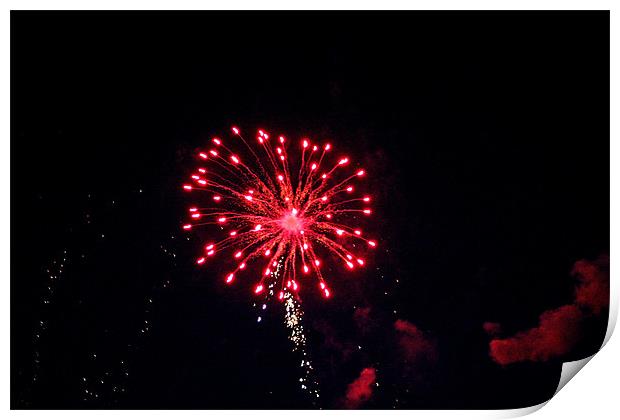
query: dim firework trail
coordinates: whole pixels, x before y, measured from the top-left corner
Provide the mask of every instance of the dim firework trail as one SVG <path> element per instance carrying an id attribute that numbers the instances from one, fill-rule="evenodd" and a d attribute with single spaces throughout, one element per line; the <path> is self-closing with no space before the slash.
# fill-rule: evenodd
<path id="1" fill-rule="evenodd" d="M 289 155 L 289 143 L 283 135 L 273 140 L 265 130 L 259 130 L 254 140 L 250 141 L 243 137 L 239 128 L 233 127 L 230 139 L 213 138 L 210 146 L 198 152 L 197 157 L 199 164 L 188 183 L 183 185 L 184 191 L 200 193 L 189 209 L 189 221 L 182 226 L 186 230 L 211 225 L 217 226 L 217 239 L 207 242 L 195 263 L 202 265 L 222 254 L 231 268 L 222 281 L 232 285 L 240 274 L 255 265 L 253 291 L 257 295 L 265 294 L 266 299 L 275 297 L 284 303 L 286 325 L 295 351 L 301 352 L 306 376 L 310 376 L 312 367 L 306 353 L 306 340 L 301 322 L 303 316 L 299 295 L 301 289 L 312 282 L 324 298 L 332 297 L 332 289 L 323 273 L 332 271 L 332 264 L 341 265 L 344 271 L 363 267 L 365 263 L 364 254 L 368 249 L 376 247 L 377 241 L 367 237 L 358 224 L 372 214 L 370 195 L 357 193 L 357 185 L 366 175 L 365 170 L 358 167 L 351 170 L 349 156 L 338 156 L 335 160 L 329 159 L 334 150 L 330 143 L 314 144 L 308 139 L 301 139 L 298 148 L 292 148 Z M 299 378 L 303 388 L 318 398 L 318 392 L 309 379 Z"/>

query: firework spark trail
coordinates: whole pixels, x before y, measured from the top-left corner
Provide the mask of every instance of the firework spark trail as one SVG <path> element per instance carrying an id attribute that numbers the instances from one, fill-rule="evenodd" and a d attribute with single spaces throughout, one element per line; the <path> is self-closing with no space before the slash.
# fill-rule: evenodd
<path id="1" fill-rule="evenodd" d="M 314 374 L 309 350 L 303 324 L 303 319 L 304 315 L 299 298 L 285 290 L 283 299 L 284 307 L 284 324 L 288 331 L 288 338 L 291 342 L 293 346 L 293 351 L 300 356 L 300 366 L 302 369 L 302 375 L 299 379 L 301 389 L 307 393 L 311 398 L 312 405 L 316 406 L 320 397 L 319 390 L 319 385 Z M 271 273 L 267 288 L 268 288 L 267 299 L 274 295 L 274 288 L 281 276 L 284 259 L 283 255 L 277 262 L 277 265 Z M 267 303 L 261 305 L 262 310 L 267 309 Z M 257 322 L 262 322 L 262 316 L 258 316 Z"/>
<path id="2" fill-rule="evenodd" d="M 314 399 L 313 403 L 318 400 L 320 396 L 319 391 L 319 385 L 313 373 L 314 369 L 312 365 L 307 347 L 307 339 L 304 332 L 304 328 L 302 323 L 304 314 L 299 302 L 292 294 L 287 291 L 284 298 L 285 310 L 285 324 L 289 332 L 289 339 L 293 344 L 293 350 L 301 354 L 301 367 L 304 373 L 302 377 L 299 378 L 301 389 L 307 392 Z"/>
<path id="3" fill-rule="evenodd" d="M 375 248 L 378 242 L 365 236 L 359 227 L 352 227 L 350 223 L 358 220 L 358 216 L 369 216 L 373 211 L 367 206 L 371 200 L 370 195 L 355 195 L 355 182 L 367 175 L 361 167 L 349 172 L 345 168 L 351 162 L 347 156 L 339 157 L 334 165 L 325 163 L 333 149 L 331 144 L 317 145 L 306 139 L 301 140 L 299 164 L 295 171 L 289 160 L 288 141 L 281 135 L 275 142 L 264 130 L 258 130 L 255 147 L 243 137 L 238 127 L 232 127 L 233 137 L 226 142 L 219 138 L 212 138 L 212 146 L 198 153 L 198 158 L 203 164 L 191 176 L 191 181 L 182 186 L 187 192 L 200 191 L 204 204 L 191 206 L 189 212 L 192 221 L 183 225 L 185 230 L 208 225 L 217 225 L 227 232 L 224 238 L 206 244 L 203 252 L 196 262 L 202 264 L 219 253 L 228 252 L 235 267 L 225 276 L 226 283 L 231 284 L 238 274 L 261 257 L 265 259 L 260 279 L 253 287 L 256 294 L 264 293 L 269 288 L 272 295 L 275 285 L 267 283 L 277 265 L 280 272 L 277 296 L 283 302 L 287 295 L 298 296 L 300 285 L 299 275 L 306 276 L 314 275 L 321 293 L 327 299 L 332 294 L 321 268 L 323 261 L 319 256 L 326 254 L 349 270 L 364 266 L 365 261 L 360 252 L 353 252 L 360 244 L 370 248 Z"/>

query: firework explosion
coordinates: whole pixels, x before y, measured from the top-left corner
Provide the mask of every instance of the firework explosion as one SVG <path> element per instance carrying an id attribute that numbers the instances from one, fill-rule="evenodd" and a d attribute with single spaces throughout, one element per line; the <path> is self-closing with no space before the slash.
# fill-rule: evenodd
<path id="1" fill-rule="evenodd" d="M 185 230 L 207 225 L 218 225 L 220 234 L 225 231 L 224 238 L 205 244 L 203 254 L 195 261 L 200 265 L 222 253 L 234 267 L 225 277 L 225 283 L 232 284 L 239 272 L 246 270 L 253 264 L 262 264 L 260 279 L 252 286 L 255 294 L 268 293 L 284 302 L 287 295 L 298 296 L 304 277 L 314 278 L 322 296 L 328 299 L 332 293 L 322 272 L 324 258 L 327 265 L 334 260 L 348 270 L 364 266 L 363 249 L 376 247 L 376 241 L 366 237 L 360 228 L 351 224 L 371 214 L 369 195 L 358 195 L 353 181 L 362 179 L 365 175 L 364 169 L 346 170 L 351 160 L 345 156 L 338 157 L 335 164 L 327 164 L 328 157 L 333 151 L 332 144 L 315 145 L 305 138 L 301 141 L 297 168 L 289 163 L 288 141 L 281 135 L 275 142 L 266 131 L 258 130 L 254 148 L 242 135 L 238 127 L 232 127 L 233 138 L 227 141 L 217 138 L 212 138 L 212 147 L 198 153 L 198 160 L 203 164 L 191 176 L 191 181 L 183 186 L 184 191 L 201 191 L 201 205 L 193 205 L 188 209 L 192 222 L 182 225 Z M 243 148 L 243 153 L 232 151 Z"/>
<path id="2" fill-rule="evenodd" d="M 339 157 L 335 164 L 327 164 L 327 157 L 332 151 L 332 144 L 314 145 L 307 138 L 301 141 L 297 168 L 290 166 L 286 140 L 282 135 L 274 143 L 267 132 L 258 129 L 255 148 L 243 137 L 237 127 L 232 127 L 233 137 L 228 143 L 219 138 L 212 138 L 212 148 L 197 153 L 202 164 L 191 176 L 191 181 L 183 186 L 184 191 L 202 191 L 201 200 L 208 205 L 192 205 L 188 211 L 193 222 L 182 225 L 185 230 L 207 225 L 219 225 L 219 235 L 225 232 L 222 239 L 207 243 L 196 262 L 200 265 L 219 254 L 224 254 L 235 267 L 224 277 L 227 284 L 232 284 L 238 273 L 256 263 L 262 274 L 253 288 L 256 295 L 266 294 L 266 299 L 275 296 L 284 303 L 284 321 L 294 351 L 300 355 L 303 374 L 299 379 L 301 388 L 313 398 L 313 405 L 320 396 L 312 365 L 302 322 L 303 314 L 300 304 L 299 293 L 304 277 L 314 278 L 323 297 L 328 299 L 332 293 L 322 272 L 323 264 L 320 255 L 326 259 L 326 265 L 335 260 L 349 270 L 366 265 L 359 250 L 376 247 L 376 241 L 366 238 L 361 229 L 349 225 L 371 214 L 372 210 L 367 206 L 372 199 L 367 195 L 356 195 L 354 181 L 365 177 L 365 169 L 345 170 L 350 161 L 346 156 Z M 243 148 L 244 154 L 231 150 Z"/>

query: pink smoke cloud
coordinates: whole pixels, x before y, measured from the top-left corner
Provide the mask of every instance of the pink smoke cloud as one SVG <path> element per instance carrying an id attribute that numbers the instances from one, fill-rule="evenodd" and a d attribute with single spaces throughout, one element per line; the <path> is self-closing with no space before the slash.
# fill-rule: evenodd
<path id="1" fill-rule="evenodd" d="M 575 263 L 571 274 L 579 279 L 579 283 L 576 287 L 574 303 L 568 304 L 558 308 L 545 311 L 540 315 L 538 326 L 519 333 L 511 337 L 491 340 L 489 345 L 490 355 L 495 362 L 502 365 L 525 361 L 546 361 L 552 358 L 565 355 L 571 351 L 581 338 L 583 320 L 590 314 L 599 315 L 603 309 L 609 304 L 609 258 L 606 254 L 593 261 L 581 260 Z"/>
<path id="2" fill-rule="evenodd" d="M 483 328 L 487 334 L 491 336 L 495 336 L 501 333 L 501 326 L 499 323 L 493 322 L 484 322 L 483 324 Z"/>
<path id="3" fill-rule="evenodd" d="M 353 315 L 353 319 L 359 329 L 363 331 L 367 330 L 371 323 L 371 319 L 370 315 L 371 309 L 370 307 L 364 307 L 360 308 L 356 308 Z"/>
<path id="4" fill-rule="evenodd" d="M 579 279 L 580 283 L 576 289 L 576 297 L 575 302 L 580 306 L 589 310 L 595 315 L 599 315 L 603 309 L 609 305 L 609 255 L 604 255 L 593 261 L 581 260 L 575 263 L 571 274 Z"/>
<path id="5" fill-rule="evenodd" d="M 528 360 L 533 361 L 546 361 L 551 358 L 560 356 L 569 352 L 577 342 L 581 334 L 582 313 L 576 305 L 566 305 L 556 309 L 545 311 L 540 317 L 539 326 L 517 334 L 510 338 L 490 340 L 490 353 L 493 360 L 502 365 Z"/>
<path id="6" fill-rule="evenodd" d="M 370 399 L 373 394 L 373 387 L 376 381 L 376 370 L 370 366 L 362 370 L 358 378 L 355 379 L 352 383 L 348 385 L 345 398 L 345 407 L 351 409 L 359 408 L 362 404 Z"/>
<path id="7" fill-rule="evenodd" d="M 435 342 L 424 334 L 420 329 L 413 324 L 404 320 L 399 319 L 395 321 L 394 327 L 397 332 L 400 349 L 406 362 L 415 363 L 422 361 L 433 362 L 437 359 L 437 351 Z"/>

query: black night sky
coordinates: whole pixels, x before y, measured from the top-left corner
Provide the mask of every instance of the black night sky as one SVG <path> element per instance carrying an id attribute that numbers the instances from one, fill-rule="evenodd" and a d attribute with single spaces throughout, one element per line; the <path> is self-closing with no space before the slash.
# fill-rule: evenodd
<path id="1" fill-rule="evenodd" d="M 542 361 L 525 361 L 503 365 L 490 358 L 488 322 L 499 324 L 496 337 L 509 337 L 536 326 L 542 312 L 574 302 L 576 282 L 572 265 L 583 259 L 591 261 L 609 252 L 609 12 L 421 12 L 124 12 L 13 12 L 11 21 L 11 408 L 398 408 L 517 408 L 540 403 L 554 394 L 562 362 L 588 356 L 600 346 L 606 327 L 607 311 L 585 318 L 583 333 L 568 353 Z M 294 138 L 328 139 L 369 171 L 367 186 L 375 198 L 372 229 L 381 244 L 364 269 L 352 275 L 333 270 L 333 298 L 324 301 L 310 286 L 302 296 L 310 352 L 322 396 L 315 402 L 299 388 L 300 360 L 287 339 L 282 307 L 271 303 L 264 311 L 251 292 L 251 281 L 240 279 L 233 288 L 222 285 L 223 266 L 197 267 L 194 262 L 203 240 L 180 229 L 189 202 L 180 187 L 195 165 L 195 151 L 213 136 L 227 136 L 233 123 L 249 133 L 262 128 Z M 376 369 L 369 395 L 352 404 L 347 391 L 365 368 Z M 395 327 L 404 324 L 418 329 L 417 342 Z"/>

